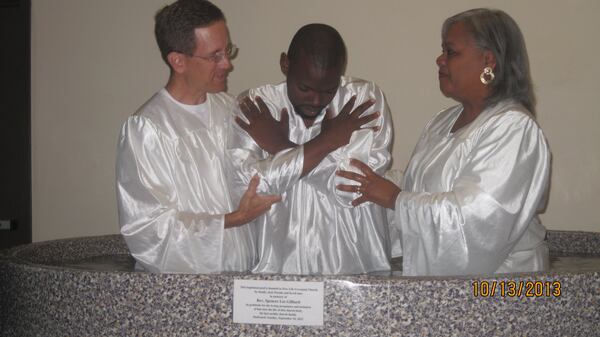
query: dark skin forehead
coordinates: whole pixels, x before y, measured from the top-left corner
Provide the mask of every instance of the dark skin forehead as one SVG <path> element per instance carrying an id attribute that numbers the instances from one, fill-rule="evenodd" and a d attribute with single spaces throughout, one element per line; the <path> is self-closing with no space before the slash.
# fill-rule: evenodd
<path id="1" fill-rule="evenodd" d="M 301 52 L 295 59 L 290 61 L 288 78 L 296 83 L 296 85 L 302 85 L 307 87 L 316 91 L 336 91 L 343 71 L 343 65 L 339 64 L 335 66 L 327 68 L 320 66 L 305 53 Z"/>

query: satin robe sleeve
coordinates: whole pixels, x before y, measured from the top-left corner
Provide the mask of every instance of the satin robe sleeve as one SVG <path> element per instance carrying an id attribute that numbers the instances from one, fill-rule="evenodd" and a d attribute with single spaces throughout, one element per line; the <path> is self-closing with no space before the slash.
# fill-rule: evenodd
<path id="1" fill-rule="evenodd" d="M 149 119 L 133 115 L 124 125 L 119 139 L 117 161 L 117 193 L 121 232 L 133 256 L 147 271 L 165 273 L 206 273 L 219 272 L 221 268 L 224 227 L 224 214 L 191 213 L 182 211 L 177 207 L 178 195 L 173 178 L 173 167 L 169 164 L 178 158 L 169 145 L 169 140 L 164 138 Z"/>
<path id="2" fill-rule="evenodd" d="M 357 97 L 355 107 L 371 98 L 375 99 L 375 104 L 362 114 L 366 115 L 376 112 L 380 112 L 380 117 L 364 126 L 362 128 L 380 126 L 379 131 L 373 131 L 369 129 L 354 131 L 348 144 L 331 153 L 314 169 L 304 179 L 316 189 L 327 195 L 333 195 L 340 206 L 349 208 L 354 207 L 351 203 L 360 196 L 356 193 L 352 193 L 338 190 L 336 186 L 340 184 L 353 185 L 357 182 L 335 175 L 336 171 L 343 170 L 362 173 L 359 169 L 349 164 L 351 159 L 357 159 L 365 163 L 379 175 L 383 175 L 388 168 L 391 161 L 390 147 L 393 136 L 393 131 L 390 113 L 383 93 L 373 82 L 368 82 L 355 90 L 348 92 L 335 104 L 341 108 L 355 93 Z"/>
<path id="3" fill-rule="evenodd" d="M 395 210 L 386 208 L 386 213 L 388 221 L 389 231 L 390 235 L 391 253 L 391 257 L 397 257 L 402 256 L 402 238 L 398 222 L 395 218 Z M 384 177 L 394 183 L 395 185 L 400 186 L 402 181 L 403 173 L 401 170 L 395 169 L 391 169 L 385 172 Z"/>
<path id="4" fill-rule="evenodd" d="M 494 273 L 506 258 L 536 214 L 546 191 L 549 172 L 550 154 L 543 134 L 534 121 L 524 114 L 506 112 L 498 118 L 491 119 L 486 127 L 480 130 L 481 134 L 473 138 L 474 144 L 469 159 L 454 180 L 454 184 L 450 191 L 439 193 L 401 192 L 396 200 L 395 217 L 402 229 L 404 275 L 457 275 Z"/>
<path id="5" fill-rule="evenodd" d="M 303 169 L 304 161 L 303 145 L 281 151 L 274 155 L 271 155 L 260 148 L 247 132 L 239 127 L 232 116 L 229 124 L 231 129 L 228 138 L 228 154 L 236 172 L 232 177 L 232 183 L 235 188 L 233 200 L 240 200 L 243 187 L 248 185 L 250 179 L 256 174 L 261 178 L 258 191 L 262 193 L 273 194 L 282 194 L 299 180 Z M 276 107 L 264 97 L 265 102 L 271 111 L 278 111 Z M 238 107 L 235 111 L 236 115 L 247 121 Z M 280 113 L 274 113 L 274 117 L 278 120 L 280 119 Z"/>

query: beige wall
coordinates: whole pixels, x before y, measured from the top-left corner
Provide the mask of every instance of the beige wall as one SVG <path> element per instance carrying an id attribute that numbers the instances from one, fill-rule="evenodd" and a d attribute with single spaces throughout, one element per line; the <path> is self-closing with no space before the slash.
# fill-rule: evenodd
<path id="1" fill-rule="evenodd" d="M 336 27 L 345 39 L 349 50 L 348 74 L 373 80 L 380 85 L 388 97 L 395 123 L 394 168 L 404 168 L 419 134 L 432 114 L 453 103 L 440 94 L 437 85 L 437 70 L 434 61 L 440 50 L 439 28 L 444 18 L 464 9 L 486 6 L 504 9 L 517 20 L 526 38 L 538 100 L 538 119 L 545 132 L 554 155 L 550 202 L 542 220 L 549 229 L 600 231 L 600 223 L 596 211 L 600 204 L 600 117 L 595 98 L 600 92 L 597 34 L 600 30 L 600 2 L 595 0 L 551 1 L 540 0 L 530 1 L 415 1 L 313 0 L 293 1 L 271 0 L 223 0 L 216 2 L 227 15 L 232 38 L 241 48 L 230 81 L 230 93 L 235 94 L 246 88 L 283 79 L 278 67 L 279 53 L 287 48 L 291 36 L 302 25 L 309 22 L 326 22 Z M 33 241 L 118 232 L 114 185 L 115 147 L 120 126 L 127 116 L 164 84 L 167 74 L 153 39 L 153 14 L 166 0 L 32 0 L 32 120 L 33 200 Z"/>

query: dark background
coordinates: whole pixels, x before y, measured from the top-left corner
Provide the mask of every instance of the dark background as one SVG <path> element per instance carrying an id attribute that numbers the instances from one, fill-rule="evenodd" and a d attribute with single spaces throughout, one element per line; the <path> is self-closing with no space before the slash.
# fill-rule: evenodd
<path id="1" fill-rule="evenodd" d="M 0 218 L 8 229 L 0 229 L 0 249 L 31 242 L 32 238 L 31 223 L 31 169 L 30 92 L 30 0 L 0 0 Z M 8 227 L 5 221 L 11 221 Z"/>

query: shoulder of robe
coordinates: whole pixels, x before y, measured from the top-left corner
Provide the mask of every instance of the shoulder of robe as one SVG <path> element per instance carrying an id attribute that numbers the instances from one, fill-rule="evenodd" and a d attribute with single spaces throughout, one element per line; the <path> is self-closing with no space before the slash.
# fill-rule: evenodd
<path id="1" fill-rule="evenodd" d="M 363 92 L 384 93 L 381 89 L 375 82 L 366 80 L 361 78 L 349 76 L 342 76 L 340 84 L 340 88 L 347 88 L 354 91 L 359 92 Z"/>
<path id="2" fill-rule="evenodd" d="M 129 128 L 134 128 L 140 130 L 145 129 L 149 127 L 157 131 L 159 128 L 159 121 L 163 119 L 162 115 L 164 114 L 165 101 L 165 97 L 158 92 L 153 95 L 153 96 L 140 106 L 134 114 L 128 117 L 124 125 Z"/>
<path id="3" fill-rule="evenodd" d="M 213 124 L 218 125 L 228 122 L 231 117 L 236 113 L 237 105 L 237 101 L 235 97 L 228 93 L 224 92 L 218 92 L 220 93 L 209 94 L 210 106 L 211 110 L 210 113 L 212 120 Z"/>
<path id="4" fill-rule="evenodd" d="M 175 140 L 181 137 L 182 134 L 180 126 L 181 122 L 174 112 L 182 109 L 174 103 L 165 95 L 158 92 L 140 107 L 135 114 L 129 117 L 126 123 L 131 132 L 143 132 L 146 136 L 153 133 L 165 140 Z"/>
<path id="5" fill-rule="evenodd" d="M 169 99 L 159 92 L 156 93 L 138 108 L 138 110 L 131 116 L 140 116 L 148 118 L 151 118 L 156 115 L 161 113 L 160 111 L 165 107 Z"/>
<path id="6" fill-rule="evenodd" d="M 225 107 L 230 105 L 235 104 L 236 100 L 234 96 L 226 92 L 221 92 L 217 93 L 213 93 L 209 94 L 209 95 L 215 104 L 221 105 Z"/>
<path id="7" fill-rule="evenodd" d="M 489 127 L 499 127 L 503 126 L 508 127 L 539 128 L 532 114 L 524 107 L 520 104 L 513 102 L 502 103 L 501 101 L 502 106 L 491 114 L 485 123 Z"/>
<path id="8" fill-rule="evenodd" d="M 164 124 L 159 122 L 144 114 L 136 115 L 129 116 L 124 125 L 121 133 L 121 137 L 153 137 L 152 135 L 156 136 L 165 140 L 172 140 L 176 138 L 169 135 L 169 129 Z"/>
<path id="9" fill-rule="evenodd" d="M 254 100 L 255 96 L 259 96 L 265 101 L 278 101 L 284 98 L 287 98 L 287 92 L 286 81 L 275 84 L 268 84 L 258 87 L 249 89 L 244 91 L 238 95 L 238 99 L 248 96 Z"/>
<path id="10" fill-rule="evenodd" d="M 128 123 L 143 123 L 149 121 L 153 124 L 159 125 L 161 120 L 164 120 L 169 110 L 169 107 L 173 105 L 168 98 L 159 92 L 157 92 L 149 99 L 143 104 L 140 107 L 133 115 L 128 118 Z"/>
<path id="11" fill-rule="evenodd" d="M 429 129 L 433 125 L 443 124 L 447 122 L 454 117 L 452 116 L 459 113 L 462 109 L 462 105 L 458 104 L 458 105 L 451 106 L 443 109 L 435 113 L 430 119 L 426 125 L 424 129 Z"/>

